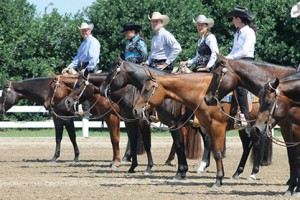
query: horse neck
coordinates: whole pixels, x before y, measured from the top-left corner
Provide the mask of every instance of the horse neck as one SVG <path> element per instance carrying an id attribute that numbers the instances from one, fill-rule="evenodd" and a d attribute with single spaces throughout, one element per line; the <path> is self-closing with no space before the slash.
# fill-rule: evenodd
<path id="1" fill-rule="evenodd" d="M 295 69 L 286 67 L 279 67 L 275 65 L 270 65 L 255 63 L 246 63 L 246 61 L 244 61 L 240 63 L 233 64 L 231 68 L 238 77 L 237 78 L 237 85 L 235 86 L 241 86 L 252 92 L 253 94 L 258 95 L 258 94 L 263 87 L 265 83 L 273 79 L 287 76 L 296 72 Z"/>
<path id="2" fill-rule="evenodd" d="M 63 77 L 62 75 L 59 79 L 59 82 L 62 83 L 69 88 L 73 88 L 74 84 L 77 79 L 77 77 Z"/>
<path id="3" fill-rule="evenodd" d="M 203 99 L 204 96 L 210 83 L 212 78 L 212 74 L 204 74 L 197 73 L 193 74 L 178 75 L 166 76 L 159 76 L 158 79 L 158 84 L 162 87 L 165 94 L 165 98 L 169 98 L 179 102 L 191 108 L 191 109 L 195 109 Z"/>
<path id="4" fill-rule="evenodd" d="M 297 79 L 291 79 L 287 77 L 289 79 L 284 79 L 280 80 L 280 85 L 279 83 L 278 89 L 288 98 L 294 101 L 299 102 L 300 102 L 300 96 L 299 98 L 300 88 L 300 79 L 296 78 Z"/>
<path id="5" fill-rule="evenodd" d="M 146 72 L 150 71 L 152 74 L 163 75 L 167 75 L 164 72 L 151 68 L 140 65 L 132 64 L 133 63 L 128 63 L 128 64 L 124 66 L 123 70 L 126 72 L 128 84 L 130 84 L 134 86 L 140 91 L 141 91 L 145 83 L 149 78 L 149 74 Z"/>
<path id="6" fill-rule="evenodd" d="M 16 82 L 12 82 L 12 86 L 13 90 L 21 95 L 22 95 L 22 97 L 30 100 L 35 102 L 39 104 L 43 104 L 46 99 L 47 98 L 50 91 L 50 84 L 51 78 L 37 78 L 35 79 L 29 79 L 21 81 Z"/>

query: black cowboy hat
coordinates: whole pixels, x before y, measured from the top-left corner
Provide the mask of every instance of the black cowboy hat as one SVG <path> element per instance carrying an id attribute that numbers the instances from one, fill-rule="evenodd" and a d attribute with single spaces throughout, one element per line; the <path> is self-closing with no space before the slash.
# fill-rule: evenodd
<path id="1" fill-rule="evenodd" d="M 137 25 L 134 24 L 134 23 L 128 22 L 130 23 L 127 23 L 123 25 L 123 29 L 122 29 L 118 32 L 123 33 L 127 31 L 130 30 L 140 31 L 142 28 L 141 26 Z"/>
<path id="2" fill-rule="evenodd" d="M 247 7 L 238 6 L 236 7 L 230 12 L 226 15 L 227 18 L 238 17 L 242 17 L 246 18 L 250 20 L 253 20 L 255 18 L 255 14 L 246 8 Z"/>

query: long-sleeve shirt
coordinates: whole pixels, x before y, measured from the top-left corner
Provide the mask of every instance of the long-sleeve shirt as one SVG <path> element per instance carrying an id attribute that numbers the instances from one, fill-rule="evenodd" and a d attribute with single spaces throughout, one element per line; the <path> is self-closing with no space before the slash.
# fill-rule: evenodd
<path id="1" fill-rule="evenodd" d="M 170 64 L 174 61 L 181 51 L 182 50 L 180 45 L 172 34 L 164 28 L 161 28 L 160 30 L 156 32 L 156 33 L 152 39 L 151 46 L 151 51 L 148 58 L 148 63 L 150 64 L 152 63 L 152 59 L 161 60 L 166 60 L 166 64 Z"/>
<path id="2" fill-rule="evenodd" d="M 146 61 L 148 53 L 147 52 L 147 46 L 143 39 L 141 38 L 139 34 L 136 34 L 132 39 L 127 41 L 126 44 L 124 56 L 126 61 L 127 61 L 140 64 L 141 63 Z"/>
<path id="3" fill-rule="evenodd" d="M 205 40 L 205 36 L 202 36 L 202 37 L 198 39 L 197 46 L 198 46 L 203 42 L 205 42 L 209 47 L 211 51 L 211 55 L 206 67 L 211 68 L 215 63 L 217 59 L 217 55 L 219 52 L 219 50 L 216 38 L 213 34 L 209 34 Z M 190 66 L 194 64 L 197 64 L 199 56 L 198 49 L 196 49 L 196 55 L 193 59 L 189 60 L 188 59 L 187 65 Z"/>
<path id="4" fill-rule="evenodd" d="M 92 72 L 99 62 L 100 50 L 100 44 L 98 40 L 94 37 L 91 35 L 89 35 L 81 44 L 78 51 L 77 55 L 73 58 L 73 61 L 69 64 L 68 68 L 77 68 L 78 65 L 79 67 L 80 62 L 88 63 L 87 67 L 85 68 Z"/>
<path id="5" fill-rule="evenodd" d="M 253 58 L 254 58 L 254 53 L 256 40 L 256 36 L 254 30 L 247 25 L 246 25 L 240 29 L 239 30 L 239 31 L 235 33 L 233 46 L 229 55 L 226 56 L 226 58 L 233 59 L 238 59 L 246 57 Z"/>

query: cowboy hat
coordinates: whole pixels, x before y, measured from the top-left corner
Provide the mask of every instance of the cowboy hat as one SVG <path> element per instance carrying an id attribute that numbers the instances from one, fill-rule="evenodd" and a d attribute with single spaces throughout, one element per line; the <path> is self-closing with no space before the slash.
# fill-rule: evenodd
<path id="1" fill-rule="evenodd" d="M 300 16 L 300 2 L 297 3 L 297 4 L 292 7 L 291 12 L 291 16 L 292 18 L 296 18 L 296 17 Z"/>
<path id="2" fill-rule="evenodd" d="M 255 14 L 253 13 L 245 7 L 239 6 L 236 7 L 230 12 L 226 15 L 227 18 L 238 17 L 242 17 L 246 18 L 250 20 L 253 20 L 255 18 Z"/>
<path id="3" fill-rule="evenodd" d="M 148 16 L 149 20 L 158 20 L 158 19 L 163 21 L 163 25 L 167 25 L 169 22 L 169 17 L 167 15 L 163 15 L 159 12 L 153 12 L 151 19 L 149 15 Z"/>
<path id="4" fill-rule="evenodd" d="M 196 21 L 193 19 L 193 22 L 196 23 L 203 23 L 207 24 L 208 29 L 209 28 L 213 27 L 214 23 L 214 20 L 212 18 L 208 18 L 204 15 L 199 15 Z"/>
<path id="5" fill-rule="evenodd" d="M 86 22 L 83 22 L 80 27 L 77 27 L 81 30 L 82 29 L 89 29 L 91 32 L 93 30 L 94 26 L 91 22 L 91 24 L 87 24 Z"/>
<path id="6" fill-rule="evenodd" d="M 142 28 L 141 26 L 137 25 L 134 24 L 134 23 L 128 22 L 130 23 L 127 23 L 123 25 L 123 29 L 122 29 L 118 32 L 123 33 L 127 31 L 130 30 L 140 31 Z"/>

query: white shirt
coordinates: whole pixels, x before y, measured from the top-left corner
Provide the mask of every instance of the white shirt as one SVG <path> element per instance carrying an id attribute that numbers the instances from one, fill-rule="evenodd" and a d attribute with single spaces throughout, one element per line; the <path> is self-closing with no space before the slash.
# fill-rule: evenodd
<path id="1" fill-rule="evenodd" d="M 249 57 L 254 58 L 254 53 L 256 40 L 256 36 L 254 30 L 247 25 L 246 25 L 238 31 L 240 31 L 240 33 L 237 32 L 234 37 L 234 43 L 232 48 L 230 54 L 226 56 L 226 58 L 233 59 L 238 59 L 246 57 Z"/>
<path id="2" fill-rule="evenodd" d="M 210 48 L 211 52 L 211 56 L 209 62 L 208 62 L 206 67 L 211 68 L 215 63 L 217 59 L 217 54 L 219 54 L 219 51 L 217 42 L 216 38 L 213 34 L 209 34 L 206 38 L 205 42 Z M 197 63 L 199 55 L 198 50 L 197 48 L 196 51 L 196 55 L 193 59 L 189 60 L 188 59 L 187 65 L 190 66 Z M 198 40 L 197 45 L 198 46 L 202 43 L 205 38 L 205 36 L 203 36 Z"/>
<path id="3" fill-rule="evenodd" d="M 172 34 L 164 28 L 161 28 L 160 30 L 156 32 L 152 39 L 151 46 L 151 51 L 149 55 L 148 62 L 150 64 L 152 59 L 162 60 L 166 59 L 166 64 L 168 64 L 172 63 L 181 51 L 182 50 L 180 45 Z"/>

